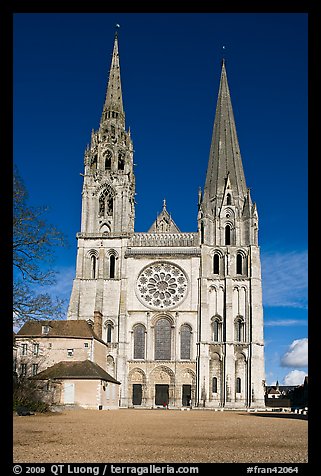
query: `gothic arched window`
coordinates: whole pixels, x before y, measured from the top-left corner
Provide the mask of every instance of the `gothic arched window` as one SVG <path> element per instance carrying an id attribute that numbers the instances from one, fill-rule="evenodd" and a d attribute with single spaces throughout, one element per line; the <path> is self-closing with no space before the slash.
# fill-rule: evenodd
<path id="1" fill-rule="evenodd" d="M 218 253 L 215 253 L 213 259 L 213 273 L 215 274 L 219 274 L 220 272 L 220 257 Z"/>
<path id="2" fill-rule="evenodd" d="M 185 324 L 181 326 L 180 335 L 180 345 L 181 343 L 180 350 L 180 358 L 183 359 L 189 360 L 191 357 L 191 334 L 192 330 L 190 326 L 186 324 Z"/>
<path id="3" fill-rule="evenodd" d="M 120 151 L 118 155 L 118 170 L 119 170 L 123 171 L 125 167 L 125 160 L 123 152 Z"/>
<path id="4" fill-rule="evenodd" d="M 134 327 L 133 333 L 134 337 L 134 359 L 144 359 L 145 357 L 145 327 L 141 324 L 139 324 Z"/>
<path id="5" fill-rule="evenodd" d="M 111 343 L 112 341 L 112 329 L 113 327 L 111 323 L 108 323 L 106 327 L 106 339 L 107 343 Z"/>
<path id="6" fill-rule="evenodd" d="M 231 205 L 231 196 L 229 192 L 226 196 L 226 203 L 227 205 Z"/>
<path id="7" fill-rule="evenodd" d="M 112 216 L 113 214 L 113 198 L 110 192 L 106 188 L 101 194 L 99 198 L 99 216 Z"/>
<path id="8" fill-rule="evenodd" d="M 238 342 L 243 342 L 244 340 L 244 321 L 242 317 L 240 315 L 235 321 L 235 340 Z"/>
<path id="9" fill-rule="evenodd" d="M 220 342 L 222 339 L 222 322 L 220 316 L 215 316 L 217 317 L 213 318 L 212 324 L 213 328 L 213 341 L 216 342 Z"/>
<path id="10" fill-rule="evenodd" d="M 236 274 L 243 274 L 243 257 L 241 253 L 237 253 L 236 266 Z"/>
<path id="11" fill-rule="evenodd" d="M 92 255 L 91 258 L 91 278 L 94 279 L 96 278 L 97 266 L 97 259 L 95 255 Z"/>
<path id="12" fill-rule="evenodd" d="M 111 254 L 109 260 L 109 277 L 111 278 L 115 278 L 115 269 L 116 259 L 115 255 Z"/>
<path id="13" fill-rule="evenodd" d="M 171 360 L 171 325 L 168 319 L 164 318 L 160 318 L 156 323 L 155 328 L 155 360 Z"/>
<path id="14" fill-rule="evenodd" d="M 213 377 L 212 382 L 212 391 L 213 393 L 217 393 L 217 377 Z"/>
<path id="15" fill-rule="evenodd" d="M 242 378 L 238 377 L 236 379 L 236 393 L 241 393 L 241 379 Z"/>
<path id="16" fill-rule="evenodd" d="M 231 243 L 231 229 L 230 225 L 226 225 L 225 230 L 225 245 L 230 245 Z"/>
<path id="17" fill-rule="evenodd" d="M 110 150 L 107 150 L 106 154 L 105 163 L 105 170 L 110 170 L 111 168 L 111 164 L 112 154 Z"/>

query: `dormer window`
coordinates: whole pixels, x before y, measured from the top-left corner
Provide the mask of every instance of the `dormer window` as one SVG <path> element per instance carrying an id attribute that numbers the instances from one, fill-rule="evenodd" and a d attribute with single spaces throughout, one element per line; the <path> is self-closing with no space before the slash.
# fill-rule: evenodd
<path id="1" fill-rule="evenodd" d="M 50 328 L 51 327 L 47 325 L 43 325 L 42 328 L 42 334 L 45 335 L 49 334 Z"/>

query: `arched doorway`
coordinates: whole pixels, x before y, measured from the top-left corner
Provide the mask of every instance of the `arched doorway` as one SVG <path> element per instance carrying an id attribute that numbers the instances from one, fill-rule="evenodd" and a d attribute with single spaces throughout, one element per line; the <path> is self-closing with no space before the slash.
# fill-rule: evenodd
<path id="1" fill-rule="evenodd" d="M 158 406 L 166 406 L 170 405 L 174 406 L 175 402 L 175 376 L 172 370 L 168 367 L 163 365 L 155 368 L 152 370 L 150 378 L 150 386 L 151 394 L 153 405 Z"/>

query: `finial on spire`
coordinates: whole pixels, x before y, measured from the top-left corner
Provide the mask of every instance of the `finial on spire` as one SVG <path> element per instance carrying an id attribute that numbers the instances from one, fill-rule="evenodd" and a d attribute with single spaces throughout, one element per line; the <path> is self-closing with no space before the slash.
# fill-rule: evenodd
<path id="1" fill-rule="evenodd" d="M 120 24 L 116 23 L 115 26 L 115 37 L 119 36 L 118 35 L 118 29 L 120 28 Z"/>
<path id="2" fill-rule="evenodd" d="M 164 197 L 163 202 L 163 209 L 166 209 L 166 200 Z"/>
<path id="3" fill-rule="evenodd" d="M 223 52 L 222 63 L 222 67 L 225 66 L 225 59 L 224 55 L 226 48 L 226 47 L 224 44 L 222 47 Z"/>

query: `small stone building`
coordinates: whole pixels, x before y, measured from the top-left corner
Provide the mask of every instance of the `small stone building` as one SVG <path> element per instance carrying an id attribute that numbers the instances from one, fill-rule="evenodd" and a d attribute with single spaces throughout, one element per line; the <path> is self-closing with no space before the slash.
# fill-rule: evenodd
<path id="1" fill-rule="evenodd" d="M 114 409 L 119 407 L 120 383 L 98 365 L 89 360 L 83 361 L 64 361 L 57 363 L 31 378 L 38 382 L 38 386 L 46 397 L 43 399 L 52 405 L 77 406 L 89 409 Z"/>

